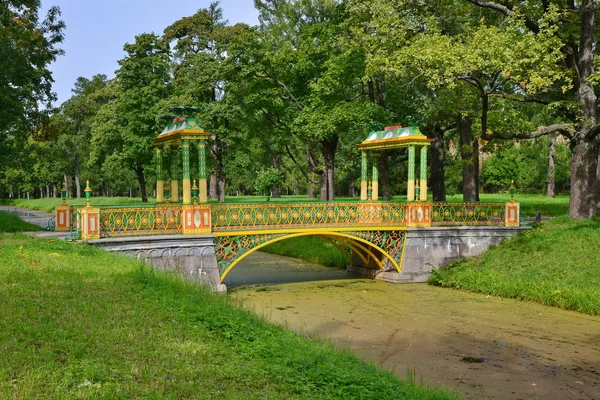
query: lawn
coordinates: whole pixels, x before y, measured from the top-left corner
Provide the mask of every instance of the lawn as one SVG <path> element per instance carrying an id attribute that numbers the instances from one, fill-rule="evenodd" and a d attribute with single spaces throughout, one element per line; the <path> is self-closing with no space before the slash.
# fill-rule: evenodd
<path id="1" fill-rule="evenodd" d="M 458 397 L 448 390 L 424 388 L 410 381 L 404 381 L 324 342 L 312 340 L 270 324 L 239 307 L 226 295 L 216 295 L 171 275 L 155 272 L 137 261 L 105 252 L 87 245 L 17 235 L 0 235 L 0 380 L 0 398 L 78 398 L 146 398 L 307 399 L 328 398 L 411 399 L 450 399 Z"/>
<path id="2" fill-rule="evenodd" d="M 600 217 L 579 221 L 571 220 L 566 216 L 561 216 L 539 225 L 533 230 L 524 232 L 512 239 L 506 240 L 496 247 L 477 257 L 460 261 L 434 273 L 430 280 L 432 284 L 493 295 L 532 301 L 594 315 L 600 315 Z"/>
<path id="3" fill-rule="evenodd" d="M 537 211 L 541 212 L 543 216 L 555 216 L 567 213 L 569 198 L 566 194 L 549 199 L 541 195 L 525 194 L 517 194 L 514 199 L 521 203 L 522 215 L 534 216 Z M 258 203 L 263 204 L 319 202 L 319 199 L 310 199 L 306 196 L 294 196 L 290 195 L 275 199 L 271 198 L 268 203 L 265 196 L 231 196 L 226 198 L 226 204 L 237 204 Z M 14 206 L 52 212 L 56 206 L 62 203 L 61 198 L 50 198 L 46 199 L 5 199 L 0 201 Z M 155 199 L 149 199 L 149 203 L 142 203 L 141 198 L 115 197 L 93 197 L 91 204 L 98 206 L 130 206 L 141 205 L 146 206 L 154 204 Z M 510 196 L 506 194 L 481 194 L 481 202 L 505 203 L 510 200 Z M 78 206 L 85 206 L 85 198 L 79 199 L 68 199 L 68 204 Z M 359 198 L 345 197 L 337 197 L 335 202 L 358 202 Z M 462 194 L 447 197 L 447 202 L 462 202 Z M 394 196 L 392 201 L 399 202 L 406 202 L 406 196 Z M 210 204 L 218 204 L 215 200 L 209 200 Z"/>

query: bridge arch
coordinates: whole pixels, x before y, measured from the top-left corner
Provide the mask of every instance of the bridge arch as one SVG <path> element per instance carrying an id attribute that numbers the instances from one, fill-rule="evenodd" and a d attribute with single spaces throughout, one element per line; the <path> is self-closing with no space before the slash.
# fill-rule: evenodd
<path id="1" fill-rule="evenodd" d="M 369 261 L 357 250 L 360 249 L 369 255 L 370 259 L 374 260 L 379 268 L 383 270 L 383 262 L 378 260 L 378 258 L 371 249 L 378 251 L 390 261 L 399 274 L 401 271 L 402 258 L 404 251 L 404 232 L 402 232 L 402 253 L 399 259 L 394 258 L 388 251 L 380 246 L 373 243 L 366 239 L 357 236 L 350 233 L 334 231 L 319 231 L 317 232 L 306 232 L 286 233 L 267 235 L 263 235 L 262 240 L 254 241 L 256 244 L 250 246 L 241 253 L 235 252 L 224 252 L 217 249 L 217 259 L 220 266 L 221 280 L 223 281 L 231 270 L 248 255 L 270 244 L 280 241 L 296 237 L 307 236 L 316 236 L 329 242 L 331 241 L 338 240 L 352 250 L 365 264 Z M 219 241 L 235 240 L 236 236 L 217 236 L 217 247 L 219 247 Z M 230 263 L 224 264 L 222 258 L 226 257 L 233 258 Z M 347 258 L 349 253 L 344 252 Z M 341 250 L 338 244 L 337 248 Z"/>

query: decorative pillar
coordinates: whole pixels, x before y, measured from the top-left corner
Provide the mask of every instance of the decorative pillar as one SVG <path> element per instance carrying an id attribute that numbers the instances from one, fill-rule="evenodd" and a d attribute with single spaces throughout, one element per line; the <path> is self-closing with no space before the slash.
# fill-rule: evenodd
<path id="1" fill-rule="evenodd" d="M 420 163 L 420 201 L 427 201 L 427 146 L 421 146 Z"/>
<path id="2" fill-rule="evenodd" d="M 373 153 L 372 158 L 372 200 L 378 200 L 379 188 L 378 189 L 379 163 L 379 154 L 375 153 Z"/>
<path id="3" fill-rule="evenodd" d="M 163 160 L 162 149 L 157 147 L 156 150 L 156 172 L 157 176 L 156 185 L 156 203 L 162 203 L 165 201 L 164 194 L 164 185 L 163 164 Z"/>
<path id="4" fill-rule="evenodd" d="M 205 143 L 202 139 L 198 143 L 198 155 L 199 177 L 199 203 L 207 203 L 207 183 L 206 166 Z"/>
<path id="5" fill-rule="evenodd" d="M 191 204 L 191 189 L 190 166 L 190 145 L 189 140 L 183 140 L 181 148 L 182 150 L 182 169 L 183 177 L 182 181 L 183 187 L 183 204 Z"/>
<path id="6" fill-rule="evenodd" d="M 55 231 L 60 232 L 69 232 L 73 224 L 73 208 L 67 204 L 66 200 L 66 196 L 67 192 L 66 186 L 63 185 L 63 187 L 61 190 L 61 194 L 63 203 L 55 208 Z"/>
<path id="7" fill-rule="evenodd" d="M 367 152 L 363 150 L 361 153 L 361 184 L 360 195 L 361 200 L 367 200 L 368 173 L 368 159 Z"/>
<path id="8" fill-rule="evenodd" d="M 179 202 L 179 194 L 178 167 L 178 147 L 174 146 L 171 149 L 171 202 Z"/>
<path id="9" fill-rule="evenodd" d="M 408 148 L 409 157 L 408 162 L 408 173 L 407 196 L 407 201 L 415 201 L 415 195 L 414 191 L 415 187 L 415 146 L 411 144 Z"/>
<path id="10" fill-rule="evenodd" d="M 516 190 L 514 184 L 514 180 L 512 180 L 509 192 L 510 192 L 511 198 L 509 202 L 505 203 L 505 226 L 515 227 L 520 225 L 520 203 L 514 201 L 514 197 Z"/>
<path id="11" fill-rule="evenodd" d="M 82 240 L 95 240 L 100 239 L 100 208 L 95 208 L 90 206 L 91 198 L 91 193 L 92 191 L 89 185 L 89 180 L 86 181 L 86 189 L 84 190 L 86 197 L 86 206 L 80 210 L 81 226 L 81 236 Z"/>

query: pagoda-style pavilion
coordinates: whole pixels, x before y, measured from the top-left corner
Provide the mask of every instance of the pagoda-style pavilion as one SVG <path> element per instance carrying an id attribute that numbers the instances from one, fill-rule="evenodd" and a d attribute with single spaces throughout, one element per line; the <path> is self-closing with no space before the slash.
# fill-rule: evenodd
<path id="1" fill-rule="evenodd" d="M 362 151 L 361 158 L 362 163 L 361 167 L 361 200 L 378 200 L 379 196 L 378 174 L 379 176 L 378 160 L 380 152 L 392 149 L 403 148 L 408 148 L 409 161 L 408 166 L 408 176 L 407 201 L 411 202 L 416 200 L 427 201 L 427 148 L 433 140 L 428 138 L 421 133 L 418 127 L 414 126 L 403 127 L 398 125 L 385 127 L 383 131 L 374 131 L 370 132 L 366 140 L 357 145 Z M 417 148 L 420 148 L 420 185 L 418 180 L 415 180 L 415 157 Z M 370 181 L 368 177 L 368 168 L 370 161 L 372 164 L 372 174 Z"/>
<path id="2" fill-rule="evenodd" d="M 194 118 L 188 117 L 179 117 L 169 123 L 154 141 L 157 159 L 156 165 L 157 171 L 156 187 L 157 191 L 156 198 L 158 204 L 167 201 L 174 203 L 179 202 L 179 157 L 182 161 L 182 184 L 183 192 L 182 201 L 183 205 L 192 204 L 192 194 L 190 164 L 190 146 L 192 142 L 196 142 L 198 151 L 199 194 L 198 203 L 207 203 L 207 195 L 206 156 L 205 152 L 206 142 L 211 133 L 200 129 Z M 163 161 L 168 157 L 170 153 L 171 166 L 170 171 L 170 187 L 165 188 Z M 167 194 L 170 199 L 164 197 L 166 188 Z"/>

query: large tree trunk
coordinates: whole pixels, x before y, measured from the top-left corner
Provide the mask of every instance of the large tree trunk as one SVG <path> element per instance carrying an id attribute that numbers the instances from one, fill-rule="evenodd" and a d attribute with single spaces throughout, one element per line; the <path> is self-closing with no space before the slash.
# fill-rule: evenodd
<path id="1" fill-rule="evenodd" d="M 66 190 L 67 198 L 68 196 L 69 192 L 70 194 L 69 187 L 70 187 L 69 182 L 70 180 L 67 174 L 64 174 L 63 178 L 64 180 L 64 187 Z"/>
<path id="2" fill-rule="evenodd" d="M 570 202 L 569 207 L 569 217 L 576 219 L 583 219 L 592 217 L 596 215 L 596 206 L 597 202 L 596 195 L 596 188 L 598 161 L 599 152 L 596 140 L 588 141 L 582 141 L 572 146 Z"/>
<path id="3" fill-rule="evenodd" d="M 272 190 L 271 197 L 274 198 L 280 198 L 281 196 L 281 190 L 279 185 L 275 185 Z M 279 152 L 274 152 L 273 157 L 273 167 L 279 170 L 280 166 Z"/>
<path id="4" fill-rule="evenodd" d="M 582 219 L 596 216 L 597 195 L 596 191 L 598 156 L 599 156 L 598 141 L 590 135 L 590 130 L 597 122 L 596 97 L 592 81 L 588 79 L 594 72 L 594 36 L 596 9 L 594 0 L 583 0 L 582 5 L 582 11 L 579 50 L 577 65 L 579 74 L 576 78 L 577 96 L 583 107 L 583 114 L 582 129 L 576 133 L 571 145 L 572 154 L 571 165 L 571 181 L 569 211 L 569 217 L 576 219 Z"/>
<path id="5" fill-rule="evenodd" d="M 434 130 L 434 140 L 431 144 L 431 185 L 433 196 L 433 202 L 446 202 L 445 177 L 444 154 L 444 142 L 443 140 L 444 130 Z"/>
<path id="6" fill-rule="evenodd" d="M 225 194 L 226 182 L 225 175 L 223 174 L 219 174 L 218 185 L 218 196 L 219 200 L 217 200 L 221 203 L 225 202 Z"/>
<path id="7" fill-rule="evenodd" d="M 479 150 L 477 141 L 473 138 L 472 131 L 471 121 L 470 117 L 462 117 L 459 122 L 459 130 L 461 146 L 461 154 L 463 165 L 463 201 L 468 202 L 479 201 L 478 184 L 479 173 L 478 160 L 478 154 Z"/>
<path id="8" fill-rule="evenodd" d="M 217 184 L 216 171 L 217 170 L 213 169 L 210 174 L 209 179 L 209 198 L 212 199 L 216 199 L 218 198 L 217 189 Z"/>
<path id="9" fill-rule="evenodd" d="M 556 135 L 552 134 L 550 140 L 551 138 L 550 145 L 548 155 L 548 167 L 547 184 L 546 197 L 551 198 L 555 197 L 555 155 L 556 139 Z"/>
<path id="10" fill-rule="evenodd" d="M 382 197 L 385 202 L 391 200 L 391 193 L 389 175 L 389 161 L 388 152 L 382 151 L 379 157 L 379 176 L 381 184 L 382 192 Z"/>
<path id="11" fill-rule="evenodd" d="M 312 199 L 316 197 L 315 189 L 315 185 L 311 182 L 309 181 L 307 184 L 307 197 Z"/>
<path id="12" fill-rule="evenodd" d="M 142 166 L 138 166 L 134 168 L 138 181 L 140 189 L 142 200 L 144 203 L 148 202 L 148 198 L 147 194 L 145 177 L 143 172 L 143 168 Z"/>
<path id="13" fill-rule="evenodd" d="M 321 182 L 321 201 L 329 201 L 334 200 L 334 163 L 338 140 L 338 136 L 334 135 L 333 137 L 322 142 L 322 153 L 324 160 L 324 167 L 325 167 Z"/>
<path id="14" fill-rule="evenodd" d="M 596 180 L 596 207 L 597 209 L 600 208 L 600 153 L 599 155 L 597 167 Z"/>
<path id="15" fill-rule="evenodd" d="M 348 185 L 348 196 L 351 197 L 356 197 L 356 190 L 354 182 L 354 180 L 350 179 Z"/>
<path id="16" fill-rule="evenodd" d="M 327 201 L 328 197 L 327 186 L 327 174 L 326 172 L 321 175 L 320 188 L 320 200 L 323 201 Z"/>
<path id="17" fill-rule="evenodd" d="M 80 175 L 80 165 L 79 158 L 78 154 L 75 158 L 75 167 L 74 165 L 75 170 L 74 172 L 76 192 L 76 196 L 78 199 L 81 198 L 81 194 Z"/>

